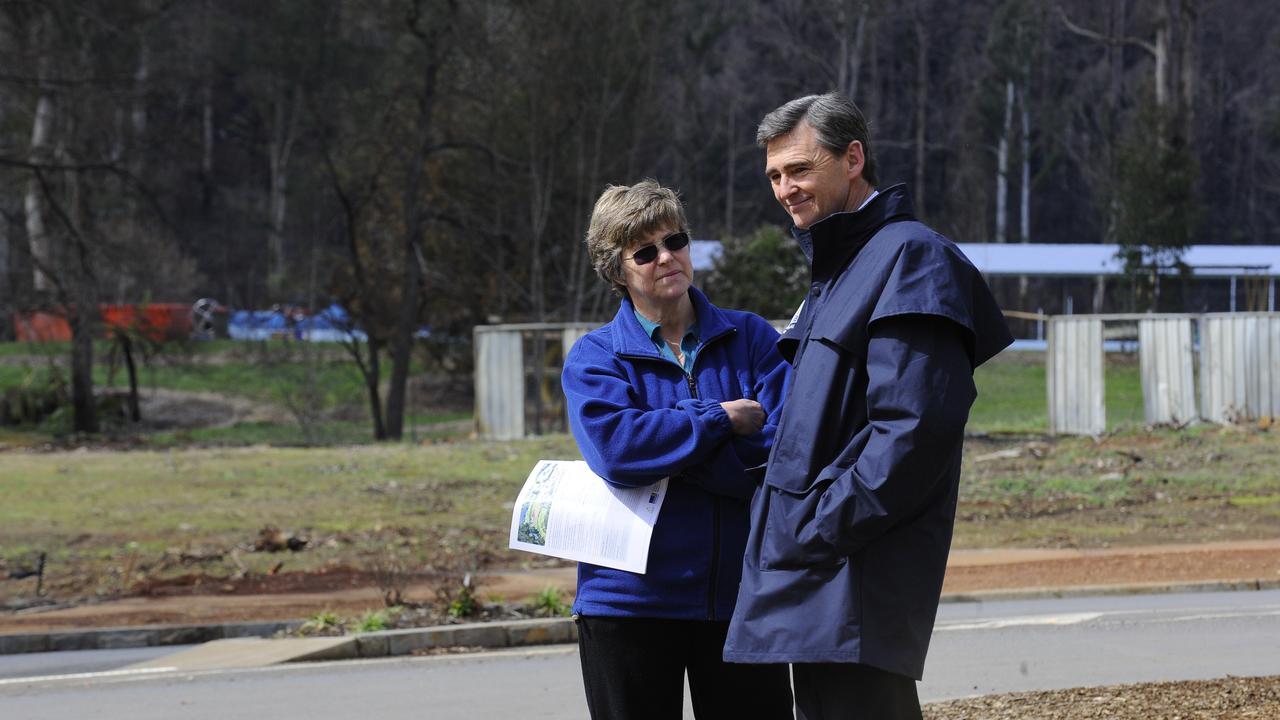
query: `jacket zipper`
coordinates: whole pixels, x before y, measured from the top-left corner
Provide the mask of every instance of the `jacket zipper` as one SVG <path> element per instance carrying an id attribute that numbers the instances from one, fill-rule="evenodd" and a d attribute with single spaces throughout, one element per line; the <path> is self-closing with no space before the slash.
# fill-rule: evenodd
<path id="1" fill-rule="evenodd" d="M 721 510 L 720 498 L 712 494 L 713 508 L 713 527 L 712 550 L 707 593 L 707 620 L 715 620 L 715 600 L 719 569 Z M 697 361 L 703 354 L 699 352 L 690 371 L 685 375 L 691 399 L 698 399 L 697 383 L 695 378 Z M 733 332 L 727 331 L 703 341 L 702 350 L 706 349 L 711 343 L 717 341 Z M 643 360 L 651 360 L 651 357 L 619 353 L 624 357 L 632 357 Z"/>
<path id="2" fill-rule="evenodd" d="M 719 568 L 721 509 L 719 497 L 712 495 L 713 507 L 713 528 L 709 576 L 708 581 L 706 614 L 707 620 L 715 620 L 715 600 Z M 697 384 L 692 372 L 686 375 L 691 398 L 698 399 Z"/>

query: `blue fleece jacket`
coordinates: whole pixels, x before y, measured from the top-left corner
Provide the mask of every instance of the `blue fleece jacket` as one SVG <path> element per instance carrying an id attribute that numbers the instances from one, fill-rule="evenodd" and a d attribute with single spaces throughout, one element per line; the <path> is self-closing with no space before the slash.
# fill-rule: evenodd
<path id="1" fill-rule="evenodd" d="M 741 575 L 743 552 L 749 527 L 748 508 L 759 478 L 747 472 L 766 463 L 791 370 L 776 350 L 777 332 L 757 315 L 714 307 L 698 289 L 689 289 L 703 341 L 689 376 L 674 362 L 662 357 L 635 317 L 633 304 L 625 298 L 614 320 L 580 339 L 567 356 L 562 376 L 571 430 L 588 465 L 609 483 L 624 487 L 642 486 L 671 476 L 663 507 L 654 529 L 645 575 L 580 562 L 574 613 L 591 616 L 726 620 L 731 616 Z M 768 419 L 761 431 L 749 436 L 734 436 L 721 402 L 742 398 L 754 399 L 763 405 Z"/>

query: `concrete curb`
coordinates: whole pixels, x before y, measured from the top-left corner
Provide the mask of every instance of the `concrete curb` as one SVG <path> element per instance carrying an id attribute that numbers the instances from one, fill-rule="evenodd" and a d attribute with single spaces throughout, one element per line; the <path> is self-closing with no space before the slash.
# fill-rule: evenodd
<path id="1" fill-rule="evenodd" d="M 577 627 L 569 617 L 485 623 L 474 623 L 384 631 L 351 635 L 348 642 L 329 648 L 319 656 L 293 658 L 288 661 L 390 657 L 409 654 L 419 650 L 461 647 L 499 648 L 577 642 Z M 159 625 L 42 633 L 0 634 L 0 655 L 73 650 L 114 649 L 199 643 L 236 638 L 266 638 L 298 628 L 304 621 L 205 625 Z M 1090 586 L 986 591 L 944 594 L 941 601 L 947 603 L 1147 594 L 1269 590 L 1280 589 L 1280 580 L 1251 580 Z"/>
<path id="2" fill-rule="evenodd" d="M 1013 590 L 999 590 L 944 594 L 940 600 L 944 603 L 979 602 L 1107 596 L 1121 596 L 1128 595 L 1271 590 L 1280 589 L 1280 580 L 1260 580 L 1251 580 L 1136 584 L 1120 585 L 1077 586 L 1061 588 L 1033 588 Z"/>
<path id="3" fill-rule="evenodd" d="M 0 634 L 0 655 L 42 652 L 130 648 L 201 643 L 224 639 L 250 637 L 269 637 L 277 633 L 295 630 L 303 621 L 294 621 L 189 625 L 156 625 L 80 630 L 57 631 L 40 633 Z"/>
<path id="4" fill-rule="evenodd" d="M 502 648 L 564 643 L 575 643 L 577 639 L 577 626 L 571 618 L 550 618 L 491 623 L 475 623 L 459 625 L 384 631 L 354 635 L 353 657 L 370 658 L 407 655 L 422 650 L 464 647 Z"/>
<path id="5" fill-rule="evenodd" d="M 285 663 L 381 658 L 408 655 L 421 650 L 463 647 L 502 648 L 576 642 L 576 623 L 568 618 L 554 618 L 494 623 L 484 623 L 372 632 L 348 636 L 268 639 L 244 638 L 216 640 L 182 651 L 128 666 L 125 670 L 185 671 L 269 666 Z"/>

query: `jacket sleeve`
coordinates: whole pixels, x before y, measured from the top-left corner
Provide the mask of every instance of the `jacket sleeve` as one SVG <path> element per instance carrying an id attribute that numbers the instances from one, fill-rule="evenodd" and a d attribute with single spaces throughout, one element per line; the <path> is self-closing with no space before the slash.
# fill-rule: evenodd
<path id="1" fill-rule="evenodd" d="M 686 469 L 683 479 L 713 493 L 741 499 L 750 499 L 763 476 L 763 466 L 767 461 L 781 415 L 782 405 L 791 380 L 791 366 L 783 360 L 777 349 L 778 333 L 762 318 L 752 317 L 750 326 L 752 355 L 749 371 L 740 371 L 737 376 L 742 397 L 755 400 L 763 406 L 766 417 L 762 430 L 747 436 L 731 435 L 731 441 L 721 445 L 708 461 Z"/>
<path id="2" fill-rule="evenodd" d="M 962 327 L 947 319 L 928 315 L 901 315 L 873 323 L 866 362 L 869 439 L 849 469 L 828 468 L 822 475 L 835 475 L 818 502 L 813 522 L 800 530 L 801 545 L 827 544 L 843 555 L 851 555 L 934 501 L 953 469 L 945 459 L 957 456 L 969 410 L 976 394 L 972 378 L 972 367 Z"/>
<path id="3" fill-rule="evenodd" d="M 764 319 L 753 318 L 755 326 L 754 351 L 752 373 L 749 377 L 740 378 L 744 397 L 755 400 L 763 406 L 766 416 L 762 430 L 749 436 L 734 436 L 732 444 L 737 455 L 748 468 L 756 468 L 766 463 L 781 416 L 783 403 L 790 385 L 792 373 L 791 365 L 782 358 L 776 346 L 780 335 Z"/>
<path id="4" fill-rule="evenodd" d="M 612 484 L 625 487 L 644 486 L 710 458 L 732 432 L 728 415 L 716 400 L 687 399 L 679 401 L 674 408 L 646 408 L 641 399 L 642 389 L 635 388 L 619 362 L 605 348 L 594 346 L 595 338 L 588 335 L 577 342 L 567 358 L 562 374 L 562 384 L 566 399 L 570 427 L 584 459 L 593 471 Z"/>

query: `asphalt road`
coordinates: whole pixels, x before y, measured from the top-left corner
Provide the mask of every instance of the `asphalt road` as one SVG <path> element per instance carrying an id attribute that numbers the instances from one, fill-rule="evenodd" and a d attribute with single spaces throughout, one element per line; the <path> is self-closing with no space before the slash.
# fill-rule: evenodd
<path id="1" fill-rule="evenodd" d="M 24 658 L 46 671 L 58 669 L 48 656 L 13 656 L 1 662 L 0 717 L 6 720 L 61 720 L 75 718 L 219 720 L 241 716 L 346 720 L 359 717 L 461 719 L 508 717 L 578 719 L 586 716 L 574 647 L 557 646 L 472 655 L 293 665 L 259 669 L 156 676 L 83 674 L 92 665 L 106 669 L 141 660 L 140 655 L 110 657 L 74 652 L 61 659 L 82 674 L 67 678 L 13 678 Z M 1280 674 L 1280 591 L 949 604 L 942 607 L 921 692 L 924 701 L 988 693 L 1150 681 Z M 111 651 L 157 655 L 159 651 Z"/>

